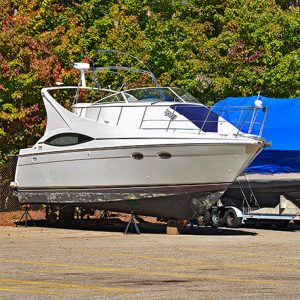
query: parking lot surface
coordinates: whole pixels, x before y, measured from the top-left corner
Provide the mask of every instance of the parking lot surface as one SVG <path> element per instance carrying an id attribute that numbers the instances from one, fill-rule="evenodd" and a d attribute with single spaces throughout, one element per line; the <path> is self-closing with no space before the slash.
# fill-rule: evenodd
<path id="1" fill-rule="evenodd" d="M 225 229 L 202 228 L 192 234 L 172 235 L 153 233 L 131 234 L 125 235 L 121 232 L 29 227 L 0 227 L 0 299 L 155 299 L 285 299 L 300 299 L 300 226 L 290 225 L 287 230 L 266 230 L 254 228 Z"/>

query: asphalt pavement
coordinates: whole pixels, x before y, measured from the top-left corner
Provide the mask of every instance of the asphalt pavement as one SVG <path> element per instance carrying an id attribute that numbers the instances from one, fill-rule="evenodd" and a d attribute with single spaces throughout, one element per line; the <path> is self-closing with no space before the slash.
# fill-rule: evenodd
<path id="1" fill-rule="evenodd" d="M 120 231 L 87 230 L 33 227 L 0 227 L 0 299 L 82 299 L 231 299 L 300 299 L 300 226 L 291 225 L 285 230 L 267 230 L 255 228 L 225 229 L 202 228 L 180 235 L 167 235 L 159 232 L 154 228 L 140 235 L 134 234 L 125 235 Z"/>

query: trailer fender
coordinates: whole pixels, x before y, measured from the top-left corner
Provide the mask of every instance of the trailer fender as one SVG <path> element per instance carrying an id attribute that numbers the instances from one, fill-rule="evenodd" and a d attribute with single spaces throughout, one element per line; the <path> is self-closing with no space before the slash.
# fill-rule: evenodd
<path id="1" fill-rule="evenodd" d="M 235 212 L 237 217 L 239 218 L 243 218 L 243 214 L 241 210 L 233 206 L 226 206 L 226 210 L 231 209 L 233 209 Z"/>
<path id="2" fill-rule="evenodd" d="M 242 217 L 238 216 L 238 213 L 240 216 L 241 212 L 238 208 L 232 207 L 230 208 L 226 208 L 225 217 L 225 222 L 227 226 L 227 227 L 232 228 L 237 228 L 241 225 L 242 221 Z"/>

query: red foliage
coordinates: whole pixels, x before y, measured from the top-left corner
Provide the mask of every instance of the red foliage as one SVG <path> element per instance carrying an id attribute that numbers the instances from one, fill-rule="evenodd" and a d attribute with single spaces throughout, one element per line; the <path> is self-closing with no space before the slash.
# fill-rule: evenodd
<path id="1" fill-rule="evenodd" d="M 60 63 L 57 63 L 54 68 L 53 71 L 53 76 L 56 82 L 57 81 L 61 81 L 61 71 L 62 69 Z"/>
<path id="2" fill-rule="evenodd" d="M 261 57 L 262 57 L 263 53 L 263 51 L 256 51 L 255 53 L 249 56 L 246 56 L 244 59 L 245 62 L 252 62 L 256 60 Z"/>

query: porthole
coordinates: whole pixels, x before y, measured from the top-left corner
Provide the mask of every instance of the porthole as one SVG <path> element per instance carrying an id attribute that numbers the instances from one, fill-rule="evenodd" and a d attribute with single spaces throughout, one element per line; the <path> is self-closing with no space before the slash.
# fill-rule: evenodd
<path id="1" fill-rule="evenodd" d="M 138 160 L 142 160 L 144 157 L 145 156 L 141 153 L 137 152 L 136 153 L 132 153 L 131 156 L 132 158 Z"/>
<path id="2" fill-rule="evenodd" d="M 170 153 L 166 152 L 161 152 L 157 154 L 157 157 L 161 159 L 170 159 L 172 155 Z"/>
<path id="3" fill-rule="evenodd" d="M 74 133 L 61 133 L 63 134 L 58 134 L 56 135 L 51 137 L 44 142 L 45 144 L 53 146 L 60 146 L 58 147 L 66 146 L 70 146 L 79 144 L 91 141 L 94 139 L 90 137 L 82 134 Z"/>

